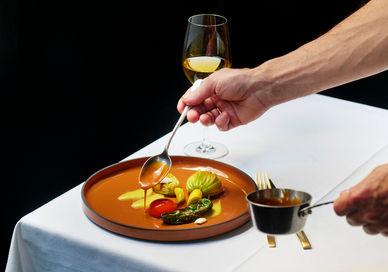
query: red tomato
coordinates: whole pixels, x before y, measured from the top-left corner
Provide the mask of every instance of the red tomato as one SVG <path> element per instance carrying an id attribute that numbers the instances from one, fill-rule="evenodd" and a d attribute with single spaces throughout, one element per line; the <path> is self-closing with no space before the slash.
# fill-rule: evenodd
<path id="1" fill-rule="evenodd" d="M 155 200 L 150 204 L 149 209 L 148 211 L 151 216 L 158 218 L 164 213 L 171 212 L 175 211 L 177 208 L 177 204 L 173 201 L 172 200 L 163 198 L 164 199 L 159 199 Z"/>

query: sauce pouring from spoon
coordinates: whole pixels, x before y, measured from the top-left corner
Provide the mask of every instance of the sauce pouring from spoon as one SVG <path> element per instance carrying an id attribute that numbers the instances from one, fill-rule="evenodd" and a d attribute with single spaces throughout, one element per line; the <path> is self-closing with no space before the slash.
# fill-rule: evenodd
<path id="1" fill-rule="evenodd" d="M 173 137 L 180 126 L 184 120 L 188 111 L 192 107 L 186 105 L 180 117 L 175 125 L 173 129 L 166 145 L 162 153 L 151 157 L 146 160 L 142 167 L 140 171 L 139 178 L 139 182 L 140 188 L 144 190 L 144 211 L 146 208 L 146 200 L 147 190 L 151 188 L 162 181 L 169 172 L 171 168 L 172 162 L 168 152 L 169 147 Z M 191 92 L 195 91 L 199 87 L 203 80 L 200 79 L 196 80 L 191 88 Z"/>

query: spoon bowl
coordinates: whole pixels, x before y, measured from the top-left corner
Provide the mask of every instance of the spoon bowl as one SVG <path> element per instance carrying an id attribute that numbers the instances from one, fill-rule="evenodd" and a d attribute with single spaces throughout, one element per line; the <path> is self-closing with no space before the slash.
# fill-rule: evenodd
<path id="1" fill-rule="evenodd" d="M 140 172 L 139 177 L 139 184 L 142 189 L 148 189 L 154 186 L 160 182 L 167 175 L 171 168 L 172 162 L 170 157 L 165 149 L 161 154 L 153 156 L 147 159 L 143 165 Z"/>

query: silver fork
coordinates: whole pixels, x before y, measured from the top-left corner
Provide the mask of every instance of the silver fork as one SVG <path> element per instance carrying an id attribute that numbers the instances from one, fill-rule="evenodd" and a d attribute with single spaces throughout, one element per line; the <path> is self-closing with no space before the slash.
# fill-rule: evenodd
<path id="1" fill-rule="evenodd" d="M 270 179 L 266 173 L 256 173 L 256 182 L 260 191 L 262 189 L 267 189 L 276 188 L 274 184 L 271 179 Z M 308 249 L 312 249 L 311 243 L 310 242 L 303 230 L 300 231 L 296 233 L 296 234 L 304 250 Z M 267 240 L 269 247 L 276 247 L 276 244 L 275 237 L 270 235 L 267 235 Z"/>

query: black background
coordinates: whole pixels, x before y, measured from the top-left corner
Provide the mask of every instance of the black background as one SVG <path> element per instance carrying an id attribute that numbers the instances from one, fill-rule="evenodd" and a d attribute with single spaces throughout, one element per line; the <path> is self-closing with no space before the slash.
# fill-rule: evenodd
<path id="1" fill-rule="evenodd" d="M 2 152 L 1 201 L 1 255 L 3 259 L 0 270 L 5 264 L 14 225 L 21 217 L 82 182 L 89 176 L 101 168 L 118 161 L 170 131 L 178 116 L 175 103 L 189 85 L 181 69 L 181 56 L 187 17 L 197 13 L 217 13 L 225 15 L 229 19 L 234 67 L 253 67 L 268 59 L 282 55 L 321 35 L 362 5 L 362 1 L 245 1 L 135 1 L 63 1 L 33 0 L 22 2 L 2 0 L 0 4 L 0 75 Z M 324 94 L 380 107 L 388 108 L 388 74 L 387 72 L 323 92 Z"/>

